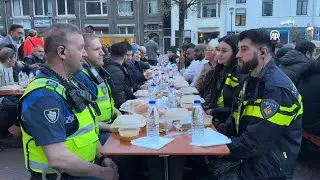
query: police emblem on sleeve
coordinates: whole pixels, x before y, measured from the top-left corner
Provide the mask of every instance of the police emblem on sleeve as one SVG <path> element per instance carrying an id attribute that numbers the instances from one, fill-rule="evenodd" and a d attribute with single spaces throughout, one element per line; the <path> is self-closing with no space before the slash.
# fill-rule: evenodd
<path id="1" fill-rule="evenodd" d="M 55 109 L 48 109 L 44 111 L 44 115 L 48 122 L 53 123 L 57 122 L 57 121 L 59 117 L 59 109 L 57 108 L 53 108 Z"/>
<path id="2" fill-rule="evenodd" d="M 279 104 L 273 100 L 271 99 L 263 99 L 261 103 L 261 108 L 260 106 L 261 110 L 262 116 L 267 119 L 273 116 L 277 112 L 279 108 Z"/>

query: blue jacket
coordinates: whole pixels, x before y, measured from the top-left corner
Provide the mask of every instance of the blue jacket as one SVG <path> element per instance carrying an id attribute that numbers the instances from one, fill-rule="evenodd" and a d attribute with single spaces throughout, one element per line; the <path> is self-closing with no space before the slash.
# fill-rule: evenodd
<path id="1" fill-rule="evenodd" d="M 243 159 L 243 163 L 240 167 L 240 173 L 242 178 L 248 180 L 272 178 L 292 178 L 294 168 L 300 149 L 302 133 L 302 118 L 303 110 L 301 96 L 292 82 L 276 65 L 272 59 L 265 67 L 259 78 L 248 77 L 244 84 L 246 84 L 246 89 L 242 88 L 237 98 L 237 102 L 234 106 L 234 112 L 227 121 L 219 126 L 218 131 L 232 137 L 232 142 L 227 146 L 230 150 L 232 159 L 237 160 Z"/>

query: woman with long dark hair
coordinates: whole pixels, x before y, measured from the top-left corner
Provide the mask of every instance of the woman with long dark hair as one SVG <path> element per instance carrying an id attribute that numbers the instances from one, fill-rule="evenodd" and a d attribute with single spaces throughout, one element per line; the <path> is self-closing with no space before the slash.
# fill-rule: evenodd
<path id="1" fill-rule="evenodd" d="M 239 76 L 237 69 L 237 64 L 236 55 L 238 51 L 238 43 L 239 41 L 237 35 L 228 35 L 230 36 L 225 36 L 219 40 L 219 44 L 217 48 L 217 57 L 218 61 L 213 73 L 211 84 L 212 90 L 210 99 L 211 99 L 206 109 L 207 113 L 213 116 L 214 120 L 218 120 L 219 123 L 223 122 L 227 119 L 231 112 L 233 99 L 235 94 L 236 93 L 240 83 Z"/>

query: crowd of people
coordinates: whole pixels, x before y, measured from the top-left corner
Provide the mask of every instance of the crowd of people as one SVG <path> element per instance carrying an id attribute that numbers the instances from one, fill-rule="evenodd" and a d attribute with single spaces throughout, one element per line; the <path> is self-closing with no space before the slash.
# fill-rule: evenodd
<path id="1" fill-rule="evenodd" d="M 162 179 L 161 161 L 156 157 L 119 157 L 109 158 L 101 156 L 100 151 L 112 132 L 111 124 L 115 118 L 124 112 L 119 111 L 120 106 L 128 100 L 136 99 L 134 94 L 152 75 L 151 67 L 158 64 L 159 48 L 151 35 L 144 46 L 123 42 L 115 43 L 107 48 L 101 44 L 92 27 L 86 27 L 86 34 L 73 24 L 53 24 L 46 34 L 44 40 L 33 30 L 29 31 L 28 36 L 19 50 L 17 43 L 25 33 L 21 25 L 12 25 L 8 35 L 0 43 L 0 86 L 10 85 L 18 81 L 15 75 L 22 71 L 36 76 L 29 84 L 22 97 L 6 96 L 0 99 L 1 137 L 9 137 L 8 128 L 18 121 L 21 127 L 26 168 L 30 171 L 32 180 L 41 179 L 44 173 L 48 179 L 54 179 L 58 176 L 53 172 L 58 171 L 64 179 L 76 179 L 80 176 L 84 179 Z M 320 76 L 320 60 L 316 60 L 314 43 L 305 40 L 297 42 L 295 46 L 274 44 L 266 32 L 258 28 L 244 31 L 238 35 L 228 35 L 208 44 L 199 44 L 185 43 L 179 48 L 171 47 L 167 53 L 169 63 L 175 64 L 178 71 L 192 87 L 196 87 L 205 102 L 202 106 L 206 113 L 213 116 L 215 126 L 219 132 L 231 138 L 232 142 L 227 145 L 230 155 L 224 158 L 210 157 L 170 157 L 169 161 L 174 180 L 183 179 L 185 165 L 191 167 L 193 177 L 207 175 L 214 179 L 222 180 L 233 179 L 272 179 L 279 180 L 292 178 L 296 162 L 302 141 L 302 129 L 320 136 L 317 126 L 317 105 L 320 99 L 315 92 L 318 86 L 317 81 Z"/>

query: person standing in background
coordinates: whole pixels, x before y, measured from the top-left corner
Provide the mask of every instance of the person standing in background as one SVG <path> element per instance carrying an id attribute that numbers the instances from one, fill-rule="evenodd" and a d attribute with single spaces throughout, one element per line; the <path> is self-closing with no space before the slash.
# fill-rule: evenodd
<path id="1" fill-rule="evenodd" d="M 93 35 L 94 31 L 94 27 L 90 25 L 85 28 L 87 34 L 88 33 L 92 33 Z"/>
<path id="2" fill-rule="evenodd" d="M 153 34 L 152 36 L 151 34 L 148 36 L 149 40 L 145 45 L 147 52 L 146 51 L 147 55 L 147 58 L 150 65 L 156 66 L 157 64 L 157 58 L 159 53 L 159 49 L 158 45 L 154 40 Z"/>
<path id="3" fill-rule="evenodd" d="M 28 56 L 32 54 L 33 50 L 36 46 L 39 46 L 43 48 L 44 46 L 44 42 L 41 38 L 37 37 L 37 31 L 32 29 L 30 29 L 28 33 L 28 37 L 26 39 L 23 44 L 23 57 L 24 57 Z"/>
<path id="4" fill-rule="evenodd" d="M 17 50 L 18 48 L 18 40 L 19 42 L 22 38 L 24 34 L 24 31 L 23 26 L 16 24 L 14 24 L 10 26 L 8 35 L 1 40 L 0 45 L 0 49 L 1 49 L 6 46 L 10 44 L 13 44 Z"/>

